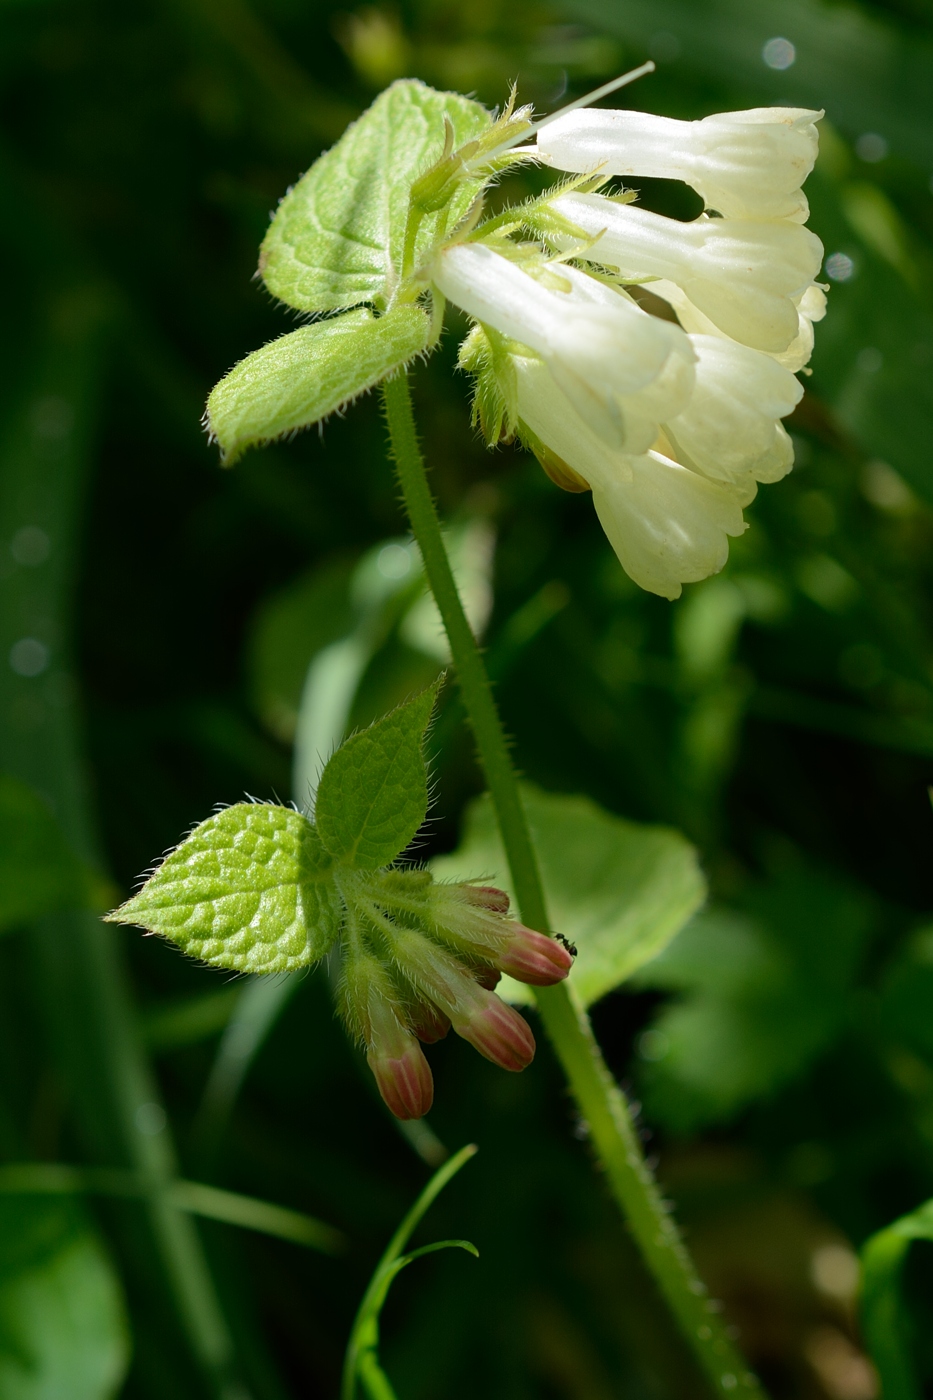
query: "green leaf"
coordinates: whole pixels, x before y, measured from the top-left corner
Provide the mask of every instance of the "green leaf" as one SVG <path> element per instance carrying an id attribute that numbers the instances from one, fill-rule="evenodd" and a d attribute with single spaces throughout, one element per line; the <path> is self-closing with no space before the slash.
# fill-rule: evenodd
<path id="1" fill-rule="evenodd" d="M 233 463 L 246 449 L 307 427 L 338 410 L 425 350 L 430 337 L 430 321 L 420 307 L 407 303 L 376 319 L 364 308 L 334 319 L 311 324 L 280 338 L 247 356 L 216 385 L 208 398 L 207 417 L 210 433 L 219 441 L 225 463 Z"/>
<path id="2" fill-rule="evenodd" d="M 387 305 L 398 281 L 412 182 L 443 154 L 446 119 L 452 124 L 455 147 L 485 132 L 491 124 L 489 115 L 481 105 L 457 94 L 438 92 L 415 80 L 402 80 L 389 87 L 283 199 L 263 243 L 259 269 L 271 293 L 294 308 L 313 312 L 343 309 L 369 302 L 381 307 Z M 468 180 L 455 193 L 446 219 L 449 228 L 466 212 L 482 183 Z M 417 245 L 419 252 L 437 235 L 439 214 L 424 218 Z"/>
<path id="3" fill-rule="evenodd" d="M 423 745 L 441 680 L 345 742 L 325 765 L 318 788 L 315 815 L 320 838 L 327 850 L 342 863 L 358 869 L 373 869 L 389 864 L 409 844 L 425 818 L 428 803 L 427 774 Z"/>
<path id="4" fill-rule="evenodd" d="M 165 860 L 136 895 L 107 917 L 109 921 L 140 926 L 175 941 L 185 952 L 212 965 L 252 973 L 279 973 L 307 966 L 325 955 L 337 935 L 340 920 L 330 870 L 331 862 L 310 820 L 291 809 L 269 804 L 240 803 L 225 809 L 198 826 Z"/>
<path id="5" fill-rule="evenodd" d="M 0 775 L 0 931 L 37 918 L 55 910 L 107 906 L 107 889 L 102 879 L 86 868 L 67 844 L 63 833 L 51 810 L 32 787 L 8 775 Z"/>
<path id="6" fill-rule="evenodd" d="M 356 624 L 356 613 L 350 595 L 350 584 L 356 560 L 344 557 L 316 566 L 294 580 L 287 587 L 264 598 L 252 619 L 248 643 L 248 670 L 251 695 L 255 709 L 266 727 L 282 742 L 291 743 L 294 739 L 308 666 L 315 654 L 346 636 Z"/>
<path id="7" fill-rule="evenodd" d="M 522 786 L 525 806 L 538 855 L 553 926 L 576 943 L 579 955 L 572 975 L 575 990 L 588 1006 L 621 984 L 668 943 L 703 902 L 706 886 L 693 848 L 679 833 L 667 828 L 641 825 L 609 814 L 586 798 L 547 794 L 527 784 Z M 508 869 L 489 800 L 483 796 L 468 811 L 463 841 L 454 854 L 433 861 L 436 876 L 447 879 L 487 877 L 509 890 Z M 499 989 L 510 1001 L 532 1002 L 531 994 L 524 986 L 505 977 Z"/>
<path id="8" fill-rule="evenodd" d="M 853 981 L 875 914 L 863 891 L 811 870 L 788 871 L 769 884 L 746 891 L 741 910 L 715 908 L 703 913 L 655 960 L 640 971 L 638 985 L 680 992 L 680 999 L 664 1008 L 640 1044 L 646 1063 L 640 1088 L 649 1115 L 677 1133 L 687 1133 L 707 1123 L 726 1120 L 744 1105 L 794 1078 L 836 1038 L 846 1023 Z"/>
<path id="9" fill-rule="evenodd" d="M 933 1241 L 933 1201 L 928 1201 L 915 1211 L 896 1220 L 866 1240 L 861 1252 L 863 1273 L 861 1296 L 862 1329 L 872 1358 L 878 1371 L 885 1400 L 922 1400 L 924 1390 L 913 1361 L 911 1329 L 902 1297 L 903 1273 L 911 1243 L 918 1240 Z"/>
<path id="10" fill-rule="evenodd" d="M 122 1297 L 114 1271 L 94 1232 L 88 1226 L 81 1211 L 74 1203 L 28 1197 L 0 1199 L 0 1392 L 5 1400 L 45 1400 L 64 1395 L 70 1400 L 108 1400 L 118 1392 L 126 1371 L 129 1349 Z"/>

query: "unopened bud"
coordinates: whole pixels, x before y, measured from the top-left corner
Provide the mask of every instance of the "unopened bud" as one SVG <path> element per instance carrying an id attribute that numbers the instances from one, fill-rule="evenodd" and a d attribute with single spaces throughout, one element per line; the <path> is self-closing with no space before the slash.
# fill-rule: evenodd
<path id="1" fill-rule="evenodd" d="M 566 978 L 573 965 L 573 958 L 568 948 L 553 938 L 516 923 L 508 925 L 511 936 L 505 948 L 495 958 L 496 965 L 505 973 L 522 982 L 535 986 L 550 986 Z"/>
<path id="2" fill-rule="evenodd" d="M 445 1038 L 449 1031 L 451 1024 L 450 1019 L 430 1003 L 420 1001 L 408 1008 L 408 1018 L 411 1028 L 422 1043 L 432 1044 Z"/>
<path id="3" fill-rule="evenodd" d="M 367 1060 L 376 1080 L 382 1098 L 393 1114 L 401 1120 L 418 1119 L 428 1112 L 433 1102 L 433 1080 L 428 1063 L 417 1041 L 409 1033 L 405 1033 L 405 1040 L 389 1047 L 376 1046 L 367 1053 Z"/>
<path id="4" fill-rule="evenodd" d="M 535 1056 L 535 1041 L 530 1028 L 522 1016 L 492 993 L 477 988 L 475 997 L 471 997 L 467 1005 L 452 1018 L 454 1030 L 481 1054 L 504 1069 L 512 1071 L 525 1070 Z"/>
<path id="5" fill-rule="evenodd" d="M 510 906 L 510 899 L 507 893 L 493 886 L 463 884 L 456 887 L 467 903 L 501 914 L 506 914 Z"/>

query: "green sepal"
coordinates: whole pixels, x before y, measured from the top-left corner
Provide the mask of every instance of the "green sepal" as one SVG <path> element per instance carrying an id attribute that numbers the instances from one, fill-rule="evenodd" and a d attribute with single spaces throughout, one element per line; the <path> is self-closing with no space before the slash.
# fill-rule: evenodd
<path id="1" fill-rule="evenodd" d="M 339 409 L 426 350 L 429 346 L 431 327 L 427 313 L 415 304 L 404 304 L 376 319 L 364 308 L 336 318 L 306 326 L 276 340 L 247 356 L 216 385 L 207 402 L 207 425 L 212 436 L 218 440 L 225 463 L 232 464 L 246 449 L 307 427 Z"/>
<path id="2" fill-rule="evenodd" d="M 472 425 L 480 427 L 487 445 L 494 446 L 503 440 L 509 441 L 515 436 L 518 425 L 518 394 L 516 370 L 505 339 L 485 326 L 475 325 L 461 345 L 457 365 L 474 377 L 474 396 L 472 410 Z"/>
<path id="3" fill-rule="evenodd" d="M 317 792 L 315 818 L 322 843 L 339 863 L 357 869 L 375 869 L 389 864 L 407 847 L 424 820 L 428 804 L 428 776 L 424 753 L 424 740 L 442 677 L 434 685 L 349 739 L 334 753 L 323 770 Z"/>
<path id="4" fill-rule="evenodd" d="M 249 973 L 279 973 L 307 966 L 326 954 L 340 930 L 340 906 L 331 871 L 332 862 L 310 820 L 292 809 L 270 804 L 241 803 L 224 809 L 198 826 L 164 861 L 135 896 L 106 917 L 111 922 L 137 925 L 173 941 L 188 954 L 210 964 Z"/>
<path id="5" fill-rule="evenodd" d="M 400 275 L 412 184 L 443 156 L 447 145 L 458 147 L 486 132 L 492 123 L 488 112 L 479 104 L 457 94 L 438 92 L 416 80 L 401 80 L 389 86 L 282 200 L 261 248 L 260 272 L 272 295 L 291 306 L 309 312 L 340 310 L 367 303 L 385 307 L 394 293 Z M 482 179 L 465 179 L 453 184 L 443 208 L 427 214 L 419 227 L 415 256 L 435 239 L 441 227 L 451 228 L 465 214 L 482 187 Z"/>

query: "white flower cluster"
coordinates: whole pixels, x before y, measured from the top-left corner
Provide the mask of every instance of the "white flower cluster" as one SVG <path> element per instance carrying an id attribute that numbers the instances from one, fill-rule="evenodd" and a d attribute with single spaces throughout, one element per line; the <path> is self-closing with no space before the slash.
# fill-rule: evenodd
<path id="1" fill-rule="evenodd" d="M 531 446 L 552 478 L 569 489 L 591 489 L 599 518 L 626 572 L 645 590 L 676 599 L 684 582 L 697 581 L 723 568 L 729 539 L 745 530 L 742 513 L 761 483 L 777 481 L 791 469 L 794 449 L 780 420 L 793 411 L 803 391 L 795 376 L 813 351 L 813 323 L 825 314 L 824 292 L 814 283 L 824 256 L 819 238 L 803 226 L 809 209 L 801 188 L 817 155 L 816 112 L 777 108 L 716 115 L 693 123 L 627 111 L 575 110 L 543 127 L 535 151 L 541 162 L 579 176 L 640 175 L 679 179 L 698 191 L 710 212 L 687 224 L 635 207 L 630 200 L 567 187 L 543 198 L 527 219 L 551 252 L 497 235 L 452 244 L 438 254 L 430 273 L 434 286 L 479 322 L 464 359 L 472 369 L 494 379 L 506 435 L 516 432 Z M 647 312 L 635 299 L 641 286 L 668 305 L 670 319 Z M 597 266 L 594 273 L 569 264 L 570 259 Z"/>

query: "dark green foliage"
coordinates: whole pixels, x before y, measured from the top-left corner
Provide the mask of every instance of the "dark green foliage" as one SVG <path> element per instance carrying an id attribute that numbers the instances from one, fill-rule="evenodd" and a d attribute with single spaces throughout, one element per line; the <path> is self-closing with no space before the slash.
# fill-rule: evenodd
<path id="1" fill-rule="evenodd" d="M 799 463 L 789 480 L 761 491 L 726 571 L 673 606 L 635 591 L 619 570 L 586 498 L 559 493 L 520 451 L 487 452 L 471 433 L 452 329 L 416 381 L 421 434 L 444 517 L 495 531 L 494 601 L 483 638 L 520 769 L 545 791 L 585 796 L 621 818 L 678 827 L 700 847 L 712 901 L 638 990 L 609 995 L 593 1011 L 613 1072 L 644 1087 L 644 1124 L 701 1266 L 776 1398 L 834 1396 L 825 1337 L 852 1338 L 851 1303 L 813 1282 L 816 1250 L 861 1241 L 933 1196 L 933 984 L 928 957 L 933 839 L 932 515 L 928 341 L 933 320 L 933 19 L 920 0 L 834 6 L 818 0 L 530 0 L 469 6 L 430 0 L 379 9 L 279 0 L 117 5 L 114 0 L 35 0 L 0 12 L 3 307 L 0 508 L 0 768 L 28 786 L 64 835 L 67 869 L 108 868 L 124 899 L 153 859 L 222 802 L 288 800 L 293 739 L 307 663 L 352 636 L 360 668 L 342 728 L 361 729 L 428 684 L 444 661 L 408 623 L 421 583 L 396 573 L 404 529 L 376 401 L 221 471 L 198 425 L 210 386 L 250 351 L 297 328 L 252 279 L 270 211 L 386 83 L 404 75 L 500 104 L 517 74 L 521 97 L 548 109 L 655 52 L 659 73 L 629 92 L 632 104 L 685 117 L 783 99 L 826 108 L 834 130 L 809 190 L 813 227 L 856 271 L 833 286 L 804 400 L 792 423 Z M 134 1108 L 163 1096 L 185 1175 L 320 1216 L 345 1230 L 352 1248 L 336 1261 L 217 1224 L 202 1231 L 237 1366 L 256 1400 L 336 1395 L 347 1333 L 378 1254 L 442 1144 L 478 1140 L 482 1153 L 436 1204 L 431 1232 L 476 1240 L 479 1263 L 439 1256 L 399 1280 L 383 1315 L 382 1361 L 402 1400 L 600 1400 L 699 1393 L 571 1127 L 547 1047 L 524 1076 L 502 1076 L 451 1040 L 431 1050 L 440 1092 L 429 1135 L 404 1140 L 382 1111 L 333 1013 L 323 972 L 278 989 L 271 1013 L 151 939 L 101 926 L 78 906 L 62 909 L 51 874 L 41 893 L 61 911 L 0 943 L 0 1152 L 6 1160 L 82 1161 L 158 1173 L 175 1170 L 167 1134 L 131 1133 Z M 106 1239 L 123 1283 L 133 1340 L 128 1400 L 192 1400 L 215 1393 L 195 1360 L 146 1211 L 126 1202 L 74 1227 Z M 418 856 L 451 852 L 479 782 L 454 685 L 445 687 L 428 743 L 437 796 Z M 225 1022 L 225 1064 L 243 1089 L 212 1156 L 202 1098 Z M 923 1381 L 931 1378 L 922 1243 L 905 1278 Z M 698 212 L 690 192 L 639 181 L 646 205 L 683 218 Z M 30 678 L 8 667 L 10 648 L 27 637 L 49 649 L 49 668 Z M 780 73 L 761 62 L 761 45 L 778 34 L 797 44 L 797 64 Z M 862 161 L 855 143 L 868 131 L 890 143 L 885 159 Z M 150 1030 L 159 1088 L 139 1057 L 140 1031 Z M 532 172 L 510 177 L 516 195 L 537 188 Z"/>

